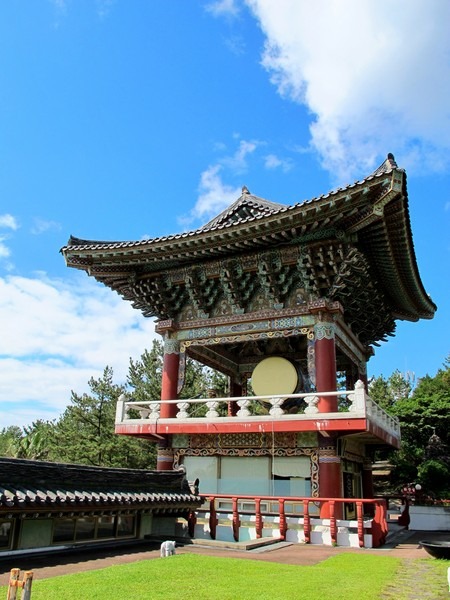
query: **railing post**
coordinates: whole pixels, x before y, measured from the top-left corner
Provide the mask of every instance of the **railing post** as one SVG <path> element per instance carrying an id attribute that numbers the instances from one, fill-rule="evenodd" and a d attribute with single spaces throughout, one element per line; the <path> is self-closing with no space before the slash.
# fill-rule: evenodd
<path id="1" fill-rule="evenodd" d="M 351 404 L 349 408 L 349 412 L 360 412 L 365 411 L 366 407 L 366 396 L 365 387 L 364 383 L 359 379 L 355 384 L 354 390 L 355 391 L 348 395 L 348 397 L 351 402 Z"/>
<path id="2" fill-rule="evenodd" d="M 22 600 L 30 600 L 31 596 L 31 589 L 33 577 L 33 573 L 32 571 L 28 571 L 24 573 L 23 583 L 23 587 Z"/>
<path id="3" fill-rule="evenodd" d="M 15 600 L 16 598 L 18 580 L 19 580 L 20 569 L 16 568 L 12 569 L 11 569 L 9 582 L 8 589 L 7 600 Z"/>
<path id="4" fill-rule="evenodd" d="M 215 502 L 215 497 L 210 497 L 209 501 L 210 505 L 210 513 L 209 522 L 210 534 L 211 538 L 215 540 L 216 538 L 216 529 L 218 521 L 216 513 Z"/>
<path id="5" fill-rule="evenodd" d="M 372 520 L 372 537 L 373 547 L 377 547 L 381 546 L 385 542 L 388 530 L 386 518 L 387 513 L 385 500 L 379 500 L 375 502 L 375 514 Z"/>
<path id="6" fill-rule="evenodd" d="M 330 528 L 331 542 L 333 546 L 337 546 L 337 528 L 335 512 L 335 501 L 330 499 L 329 504 L 329 508 Z"/>
<path id="7" fill-rule="evenodd" d="M 365 546 L 364 539 L 364 533 L 363 510 L 363 503 L 360 501 L 356 501 L 357 517 L 357 530 L 358 534 L 359 546 L 361 548 Z"/>
<path id="8" fill-rule="evenodd" d="M 31 596 L 31 588 L 33 577 L 33 571 L 26 571 L 24 574 L 23 581 L 19 580 L 20 573 L 20 569 L 15 568 L 10 571 L 10 578 L 8 588 L 7 596 L 7 600 L 16 600 L 17 594 L 17 588 L 21 588 L 23 590 L 22 595 L 22 600 L 30 600 Z"/>
<path id="9" fill-rule="evenodd" d="M 281 498 L 279 500 L 279 522 L 280 536 L 283 541 L 285 541 L 286 537 L 287 529 L 287 522 L 285 512 L 285 499 Z"/>
<path id="10" fill-rule="evenodd" d="M 304 526 L 304 531 L 305 543 L 310 543 L 311 541 L 311 527 L 309 511 L 309 501 L 304 499 L 303 504 Z"/>
<path id="11" fill-rule="evenodd" d="M 126 417 L 126 398 L 125 394 L 121 394 L 118 399 L 116 404 L 116 408 L 115 423 L 118 424 L 122 423 Z"/>
<path id="12" fill-rule="evenodd" d="M 263 521 L 261 513 L 261 499 L 259 498 L 255 498 L 255 522 L 256 536 L 258 539 L 262 537 L 263 523 Z"/>
<path id="13" fill-rule="evenodd" d="M 239 531 L 240 523 L 238 507 L 238 499 L 237 497 L 233 497 L 232 502 L 233 511 L 232 520 L 232 527 L 234 540 L 237 542 L 239 541 Z"/>

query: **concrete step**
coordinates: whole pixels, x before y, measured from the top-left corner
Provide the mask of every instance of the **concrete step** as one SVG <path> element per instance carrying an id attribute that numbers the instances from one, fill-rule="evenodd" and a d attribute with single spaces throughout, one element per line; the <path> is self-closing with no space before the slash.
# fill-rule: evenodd
<path id="1" fill-rule="evenodd" d="M 185 542 L 185 545 L 190 544 L 202 547 L 207 547 L 228 549 L 242 551 L 260 551 L 277 544 L 286 544 L 280 538 L 266 537 L 253 540 L 248 540 L 236 542 L 219 540 L 205 539 L 198 538 L 192 539 L 188 542 Z"/>

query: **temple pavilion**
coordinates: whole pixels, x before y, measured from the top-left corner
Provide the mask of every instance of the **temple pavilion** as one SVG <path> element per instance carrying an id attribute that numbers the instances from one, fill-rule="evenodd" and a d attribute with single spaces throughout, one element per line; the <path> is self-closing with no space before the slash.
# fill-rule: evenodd
<path id="1" fill-rule="evenodd" d="M 122 296 L 145 316 L 156 319 L 156 330 L 164 339 L 164 355 L 161 398 L 149 398 L 147 402 L 133 402 L 133 398 L 119 398 L 115 433 L 145 437 L 158 444 L 158 470 L 171 470 L 184 465 L 191 479 L 200 479 L 200 492 L 211 494 L 240 494 L 289 497 L 372 498 L 371 465 L 374 449 L 385 446 L 400 447 L 399 423 L 374 403 L 367 394 L 367 363 L 377 345 L 394 334 L 397 320 L 432 319 L 436 308 L 421 282 L 414 250 L 408 206 L 406 175 L 390 153 L 384 163 L 367 178 L 314 199 L 291 205 L 277 204 L 254 195 L 244 186 L 240 197 L 220 214 L 197 230 L 153 239 L 114 242 L 94 241 L 71 237 L 62 251 L 68 266 L 82 270 Z M 208 398 L 179 400 L 188 356 L 228 376 L 228 396 L 219 398 L 213 389 Z"/>

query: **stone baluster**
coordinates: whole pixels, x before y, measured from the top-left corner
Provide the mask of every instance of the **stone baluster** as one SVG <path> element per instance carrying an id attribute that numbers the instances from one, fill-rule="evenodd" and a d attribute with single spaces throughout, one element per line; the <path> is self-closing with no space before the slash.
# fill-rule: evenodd
<path id="1" fill-rule="evenodd" d="M 240 408 L 240 409 L 237 413 L 238 418 L 239 417 L 247 417 L 251 416 L 251 414 L 249 410 L 250 400 L 244 398 L 239 400 L 238 399 L 237 403 Z"/>
<path id="2" fill-rule="evenodd" d="M 284 413 L 284 411 L 281 407 L 281 405 L 285 399 L 285 398 L 276 397 L 272 397 L 270 400 L 271 408 L 269 412 L 271 416 L 278 417 L 282 416 Z"/>
<path id="3" fill-rule="evenodd" d="M 319 412 L 318 406 L 319 398 L 317 395 L 309 395 L 304 398 L 307 405 L 307 406 L 304 411 L 305 414 L 315 414 Z"/>
<path id="4" fill-rule="evenodd" d="M 179 402 L 178 404 L 177 402 L 178 411 L 176 415 L 176 418 L 181 419 L 185 419 L 190 417 L 190 416 L 187 411 L 189 407 L 189 403 L 187 402 Z"/>
<path id="5" fill-rule="evenodd" d="M 219 402 L 215 400 L 213 402 L 212 400 L 206 402 L 206 407 L 207 405 L 208 410 L 206 414 L 206 418 L 215 418 L 219 417 L 219 413 L 218 413 L 217 409 L 219 405 Z"/>
<path id="6" fill-rule="evenodd" d="M 149 406 L 150 410 L 149 419 L 159 419 L 160 415 L 160 404 L 161 403 L 157 402 L 155 403 L 151 403 Z"/>

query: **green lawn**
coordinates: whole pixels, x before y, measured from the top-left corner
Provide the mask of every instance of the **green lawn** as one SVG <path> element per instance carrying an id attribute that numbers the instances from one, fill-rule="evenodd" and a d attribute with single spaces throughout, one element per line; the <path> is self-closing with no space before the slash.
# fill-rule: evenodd
<path id="1" fill-rule="evenodd" d="M 295 566 L 248 559 L 218 558 L 201 555 L 185 554 L 163 559 L 156 559 L 64 576 L 33 582 L 32 600 L 62 599 L 67 600 L 241 600 L 299 600 L 348 600 L 354 598 L 361 600 L 379 600 L 382 591 L 394 577 L 401 564 L 401 560 L 385 556 L 349 554 L 338 555 L 314 566 Z M 6 597 L 6 587 L 1 587 L 0 598 Z"/>

